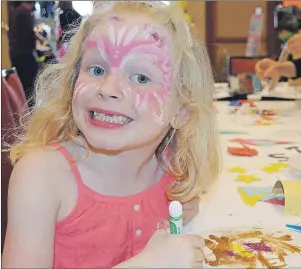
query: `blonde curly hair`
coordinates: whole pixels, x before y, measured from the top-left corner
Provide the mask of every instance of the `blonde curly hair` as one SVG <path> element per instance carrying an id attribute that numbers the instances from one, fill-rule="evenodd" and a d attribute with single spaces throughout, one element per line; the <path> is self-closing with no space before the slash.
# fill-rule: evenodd
<path id="1" fill-rule="evenodd" d="M 85 41 L 95 26 L 99 25 L 101 19 L 106 12 L 112 12 L 126 11 L 144 13 L 150 15 L 157 21 L 166 27 L 172 33 L 173 45 L 172 51 L 175 62 L 174 68 L 176 76 L 174 86 L 179 102 L 183 106 L 188 110 L 190 117 L 183 127 L 176 129 L 171 128 L 167 135 L 157 149 L 156 155 L 163 168 L 172 174 L 177 180 L 173 187 L 168 189 L 167 194 L 169 199 L 185 202 L 206 191 L 217 180 L 220 170 L 220 159 L 219 142 L 214 109 L 213 96 L 213 81 L 210 63 L 206 50 L 196 39 L 196 35 L 190 32 L 184 18 L 183 13 L 177 4 L 166 5 L 152 1 L 96 1 L 91 15 L 84 19 L 79 27 L 73 28 L 74 35 L 69 43 L 67 53 L 59 63 L 50 65 L 42 71 L 36 82 L 36 99 L 39 104 L 32 113 L 30 120 L 26 122 L 24 135 L 12 147 L 10 151 L 10 157 L 13 164 L 32 150 L 47 145 L 52 142 L 60 142 L 68 140 L 78 141 L 77 138 L 79 131 L 73 119 L 71 102 L 75 84 L 79 72 Z M 167 146 L 169 150 L 170 161 L 164 161 L 163 154 Z M 86 147 L 88 152 L 88 145 L 81 145 Z"/>

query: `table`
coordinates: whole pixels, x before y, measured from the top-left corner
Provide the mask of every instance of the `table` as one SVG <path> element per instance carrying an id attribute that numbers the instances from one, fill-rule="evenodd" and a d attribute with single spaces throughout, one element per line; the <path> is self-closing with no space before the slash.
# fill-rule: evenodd
<path id="1" fill-rule="evenodd" d="M 283 207 L 263 202 L 259 202 L 254 206 L 246 205 L 236 189 L 241 186 L 257 186 L 268 187 L 273 186 L 278 179 L 284 180 L 291 179 L 287 169 L 281 170 L 282 172 L 270 174 L 262 170 L 262 167 L 270 163 L 278 162 L 267 154 L 285 152 L 286 156 L 291 157 L 299 153 L 295 150 L 286 150 L 287 145 L 259 146 L 257 147 L 249 146 L 258 150 L 259 155 L 254 157 L 243 157 L 233 156 L 227 153 L 227 146 L 239 147 L 238 143 L 232 143 L 228 140 L 236 138 L 253 139 L 271 139 L 296 142 L 300 142 L 300 144 L 295 144 L 301 149 L 301 105 L 293 101 L 260 101 L 255 103 L 259 109 L 273 109 L 277 110 L 279 114 L 278 118 L 279 122 L 275 125 L 263 126 L 257 126 L 253 124 L 255 120 L 254 115 L 229 114 L 229 102 L 217 102 L 219 129 L 246 132 L 246 134 L 224 134 L 220 136 L 223 162 L 223 170 L 215 187 L 206 195 L 202 199 L 200 206 L 200 213 L 192 222 L 185 227 L 184 231 L 188 233 L 201 233 L 204 231 L 233 227 L 273 227 L 284 230 L 287 223 L 292 224 L 301 224 L 301 216 L 288 216 L 284 214 Z M 262 179 L 259 181 L 255 181 L 249 184 L 235 180 L 237 174 L 229 173 L 228 169 L 234 166 L 240 166 L 246 169 L 248 174 L 252 174 Z M 301 236 L 301 233 L 294 232 L 297 236 Z M 301 255 L 298 264 L 301 265 Z"/>
<path id="2" fill-rule="evenodd" d="M 273 91 L 269 91 L 268 88 L 264 88 L 261 93 L 262 93 L 262 100 L 267 100 L 265 101 L 275 100 L 279 101 L 284 100 L 288 100 L 292 101 L 296 99 L 300 99 L 301 101 L 301 86 L 291 86 L 286 82 L 279 82 Z M 227 83 L 215 83 L 214 92 L 214 98 L 220 100 L 224 100 L 224 101 L 228 100 L 247 99 L 248 95 L 247 94 L 230 92 L 231 91 Z"/>

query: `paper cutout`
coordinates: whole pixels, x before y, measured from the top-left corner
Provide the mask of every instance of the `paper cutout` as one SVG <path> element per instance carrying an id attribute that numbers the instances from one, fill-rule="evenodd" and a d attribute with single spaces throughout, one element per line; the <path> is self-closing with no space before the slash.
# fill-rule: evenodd
<path id="1" fill-rule="evenodd" d="M 244 187 L 240 187 L 245 193 L 245 194 L 249 196 L 264 195 L 261 199 L 263 199 L 265 197 L 270 198 L 270 195 L 273 195 L 272 191 L 272 187 L 264 187 L 250 186 L 246 186 Z"/>
<path id="2" fill-rule="evenodd" d="M 280 168 L 278 169 L 284 168 L 288 168 L 288 164 L 279 162 L 278 163 L 274 163 L 270 164 L 271 167 Z"/>
<path id="3" fill-rule="evenodd" d="M 288 164 L 279 162 L 275 163 L 272 163 L 267 166 L 263 167 L 262 170 L 268 173 L 276 173 L 280 172 L 281 168 L 288 168 Z"/>
<path id="4" fill-rule="evenodd" d="M 239 166 L 234 166 L 236 167 L 229 168 L 228 171 L 230 173 L 240 173 L 241 174 L 246 172 L 246 169 L 243 168 Z"/>
<path id="5" fill-rule="evenodd" d="M 229 135 L 236 134 L 247 134 L 247 132 L 234 131 L 228 130 L 224 130 L 220 131 L 220 134 L 225 134 Z"/>
<path id="6" fill-rule="evenodd" d="M 260 200 L 264 202 L 266 202 L 266 201 L 274 199 L 275 200 L 284 200 L 284 195 L 275 195 L 272 191 L 272 187 L 270 191 L 270 192 L 265 194 Z"/>
<path id="7" fill-rule="evenodd" d="M 276 166 L 268 165 L 269 166 L 265 166 L 261 169 L 264 171 L 268 173 L 278 173 L 280 171 L 280 167 Z"/>
<path id="8" fill-rule="evenodd" d="M 285 201 L 283 197 L 283 199 L 279 199 L 274 198 L 266 200 L 262 201 L 264 202 L 277 205 L 282 206 L 283 206 L 285 205 Z"/>
<path id="9" fill-rule="evenodd" d="M 299 225 L 290 224 L 286 224 L 286 227 L 290 229 L 294 229 L 293 230 L 301 232 L 301 226 Z"/>
<path id="10" fill-rule="evenodd" d="M 244 203 L 251 206 L 255 206 L 256 204 L 260 199 L 260 198 L 264 196 L 264 194 L 261 194 L 253 196 L 249 196 L 244 192 L 242 188 L 238 187 L 238 191 L 242 198 Z"/>
<path id="11" fill-rule="evenodd" d="M 254 149 L 252 149 L 248 147 L 243 145 L 243 147 L 228 147 L 228 153 L 232 155 L 238 156 L 242 156 L 251 157 L 256 156 L 258 153 L 258 151 Z"/>
<path id="12" fill-rule="evenodd" d="M 300 215 L 301 213 L 301 181 L 299 180 L 286 180 L 284 181 L 277 181 L 273 189 L 273 193 L 279 195 L 279 194 L 283 194 L 285 198 L 284 209 L 285 214 L 290 215 Z"/>
<path id="13" fill-rule="evenodd" d="M 245 187 L 240 187 L 247 196 L 255 196 L 260 195 L 261 197 L 259 200 L 259 201 L 273 204 L 281 206 L 284 206 L 284 196 L 282 195 L 277 195 L 273 194 L 272 189 L 272 187 L 254 187 L 249 186 Z"/>
<path id="14" fill-rule="evenodd" d="M 230 140 L 231 142 L 235 142 L 237 143 L 249 145 L 256 146 L 270 146 L 284 144 L 294 144 L 294 142 L 282 141 L 271 140 L 263 139 L 244 139 L 239 138 Z"/>
<path id="15" fill-rule="evenodd" d="M 240 176 L 239 174 L 235 180 L 236 181 L 243 181 L 249 184 L 250 183 L 254 181 L 258 181 L 262 179 L 256 177 L 253 175 L 248 175 L 240 174 Z"/>

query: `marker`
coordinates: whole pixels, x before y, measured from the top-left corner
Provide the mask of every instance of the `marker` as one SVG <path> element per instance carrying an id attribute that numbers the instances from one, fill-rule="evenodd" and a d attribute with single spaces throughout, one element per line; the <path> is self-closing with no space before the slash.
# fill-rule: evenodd
<path id="1" fill-rule="evenodd" d="M 169 206 L 170 225 L 170 230 L 171 234 L 180 234 L 182 233 L 183 225 L 183 221 L 182 217 L 183 215 L 183 211 L 181 203 L 177 201 L 172 201 Z"/>

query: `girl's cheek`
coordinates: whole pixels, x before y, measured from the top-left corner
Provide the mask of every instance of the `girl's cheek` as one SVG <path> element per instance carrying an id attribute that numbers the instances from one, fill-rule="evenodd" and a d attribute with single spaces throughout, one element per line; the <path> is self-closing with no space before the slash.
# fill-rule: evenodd
<path id="1" fill-rule="evenodd" d="M 136 92 L 135 101 L 135 109 L 139 115 L 143 114 L 149 117 L 152 117 L 154 121 L 161 125 L 166 125 L 169 121 L 170 115 L 171 99 L 170 92 L 166 90 L 163 86 L 159 91 L 150 92 L 148 93 L 144 93 L 140 91 Z"/>
<path id="2" fill-rule="evenodd" d="M 85 99 L 84 97 L 91 93 L 90 92 L 97 90 L 99 86 L 98 84 L 89 82 L 88 83 L 83 79 L 78 79 L 75 85 L 74 94 L 73 92 L 73 97 L 72 101 L 73 105 L 77 105 L 81 102 L 80 101 Z"/>
<path id="3" fill-rule="evenodd" d="M 76 82 L 74 91 L 73 96 L 73 101 L 72 99 L 73 104 L 78 104 L 79 96 L 81 90 L 84 84 L 83 83 L 81 80 L 77 80 L 77 82 Z"/>

